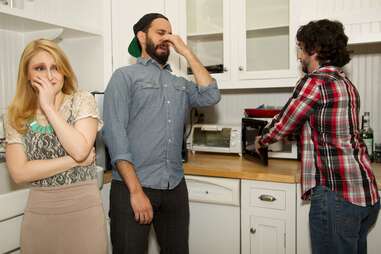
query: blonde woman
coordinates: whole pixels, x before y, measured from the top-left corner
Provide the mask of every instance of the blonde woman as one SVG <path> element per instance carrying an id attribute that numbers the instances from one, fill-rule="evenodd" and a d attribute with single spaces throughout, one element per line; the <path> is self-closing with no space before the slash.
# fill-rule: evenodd
<path id="1" fill-rule="evenodd" d="M 97 132 L 101 127 L 102 123 L 100 119 L 94 98 L 89 93 L 77 91 L 76 77 L 63 51 L 52 41 L 42 39 L 31 42 L 27 45 L 21 57 L 17 83 L 16 94 L 8 110 L 6 128 L 6 161 L 9 172 L 16 183 L 33 183 L 24 216 L 21 233 L 21 250 L 23 254 L 81 253 L 98 253 L 103 254 L 107 252 L 107 238 L 105 218 L 96 181 L 95 154 L 93 147 Z"/>

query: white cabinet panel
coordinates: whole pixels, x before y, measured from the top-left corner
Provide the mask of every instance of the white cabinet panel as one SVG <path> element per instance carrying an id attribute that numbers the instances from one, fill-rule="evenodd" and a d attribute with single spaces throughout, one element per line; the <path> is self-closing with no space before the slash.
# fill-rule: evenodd
<path id="1" fill-rule="evenodd" d="M 252 216 L 251 218 L 250 237 L 251 235 L 250 248 L 250 253 L 263 254 L 281 254 L 285 253 L 285 244 L 286 238 L 285 225 L 285 221 L 276 219 L 257 216 Z"/>
<path id="2" fill-rule="evenodd" d="M 193 176 L 185 176 L 188 190 L 190 206 L 189 244 L 190 254 L 207 254 L 211 253 L 228 254 L 240 254 L 240 202 L 239 198 L 240 182 L 238 179 L 217 178 L 213 177 Z"/>
<path id="3" fill-rule="evenodd" d="M 296 229 L 295 212 L 295 200 L 296 196 L 295 189 L 295 184 L 290 184 L 267 182 L 248 180 L 241 180 L 241 254 L 264 253 L 291 254 L 295 254 L 295 233 Z"/>
<path id="4" fill-rule="evenodd" d="M 187 176 L 186 178 L 189 196 L 189 200 L 191 201 L 207 203 L 225 204 L 239 206 L 240 200 L 239 192 L 240 188 L 239 183 L 236 179 L 219 178 L 209 177 Z"/>
<path id="5" fill-rule="evenodd" d="M 381 41 L 381 0 L 368 0 L 364 1 L 354 0 L 313 0 L 311 1 L 300 1 L 301 14 L 300 23 L 301 24 L 307 23 L 309 21 L 324 18 L 332 19 L 340 21 L 344 24 L 346 34 L 348 35 L 350 44 L 377 42 Z"/>

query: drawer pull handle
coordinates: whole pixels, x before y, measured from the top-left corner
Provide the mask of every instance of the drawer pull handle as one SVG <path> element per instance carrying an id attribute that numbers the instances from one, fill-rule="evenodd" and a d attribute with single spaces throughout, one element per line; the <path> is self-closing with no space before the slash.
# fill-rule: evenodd
<path id="1" fill-rule="evenodd" d="M 276 199 L 274 196 L 266 194 L 263 194 L 259 196 L 259 199 L 266 202 L 274 202 Z"/>
<path id="2" fill-rule="evenodd" d="M 204 192 L 207 194 L 209 194 L 209 192 L 207 191 Z"/>
<path id="3" fill-rule="evenodd" d="M 255 234 L 256 233 L 256 229 L 250 228 L 250 232 L 251 234 Z"/>

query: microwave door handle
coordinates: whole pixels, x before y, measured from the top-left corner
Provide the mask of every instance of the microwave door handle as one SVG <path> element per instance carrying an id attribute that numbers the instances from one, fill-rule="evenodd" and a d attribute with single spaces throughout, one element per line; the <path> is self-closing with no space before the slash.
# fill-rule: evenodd
<path id="1" fill-rule="evenodd" d="M 213 126 L 203 126 L 201 129 L 201 130 L 206 131 L 221 131 L 222 129 L 221 127 Z"/>

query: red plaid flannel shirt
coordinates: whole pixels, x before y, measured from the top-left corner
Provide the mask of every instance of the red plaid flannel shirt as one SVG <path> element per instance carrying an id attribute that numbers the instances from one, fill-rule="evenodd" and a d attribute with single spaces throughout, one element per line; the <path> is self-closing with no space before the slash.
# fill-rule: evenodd
<path id="1" fill-rule="evenodd" d="M 360 98 L 357 90 L 341 69 L 329 65 L 304 76 L 297 84 L 292 96 L 280 112 L 265 129 L 260 143 L 266 145 L 276 142 L 289 135 L 295 133 L 299 134 L 299 145 L 302 163 L 302 199 L 309 198 L 311 189 L 318 185 L 323 185 L 336 192 L 349 202 L 361 206 L 367 206 L 375 204 L 379 199 L 376 181 L 371 168 L 371 163 L 367 154 L 366 148 L 359 135 L 359 118 Z"/>

